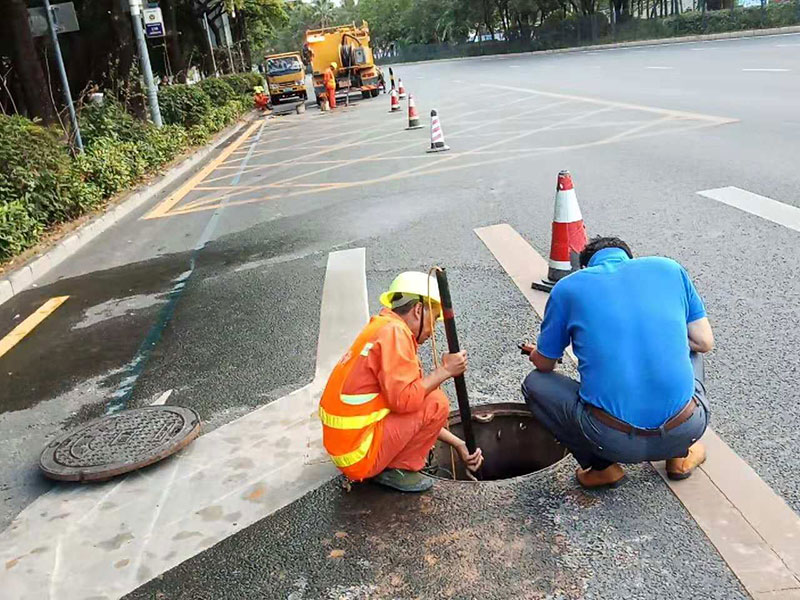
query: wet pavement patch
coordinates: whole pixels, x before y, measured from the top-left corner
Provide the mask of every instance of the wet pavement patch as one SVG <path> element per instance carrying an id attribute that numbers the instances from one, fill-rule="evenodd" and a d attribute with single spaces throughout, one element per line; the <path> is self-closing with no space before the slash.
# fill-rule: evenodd
<path id="1" fill-rule="evenodd" d="M 485 461 L 479 473 L 479 480 L 486 481 L 507 479 L 539 472 L 564 459 L 569 452 L 533 417 L 525 405 L 518 403 L 484 404 L 472 409 L 472 423 L 477 447 L 482 449 Z M 466 471 L 462 463 L 448 445 L 439 442 L 433 450 L 427 472 L 433 476 L 446 480 L 475 481 Z M 464 437 L 460 414 L 455 410 L 450 417 L 450 429 L 456 436 Z"/>

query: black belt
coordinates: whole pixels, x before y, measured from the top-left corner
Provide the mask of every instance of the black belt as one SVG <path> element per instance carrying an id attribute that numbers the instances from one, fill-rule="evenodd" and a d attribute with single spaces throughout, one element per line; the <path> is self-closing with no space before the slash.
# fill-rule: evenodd
<path id="1" fill-rule="evenodd" d="M 661 429 L 645 429 L 636 427 L 618 419 L 599 408 L 592 405 L 588 405 L 590 411 L 595 418 L 602 423 L 614 429 L 624 433 L 648 437 L 661 436 Z M 674 416 L 667 421 L 663 426 L 664 431 L 669 431 L 683 424 L 691 418 L 695 410 L 700 404 L 696 397 L 692 397 L 688 403 Z"/>

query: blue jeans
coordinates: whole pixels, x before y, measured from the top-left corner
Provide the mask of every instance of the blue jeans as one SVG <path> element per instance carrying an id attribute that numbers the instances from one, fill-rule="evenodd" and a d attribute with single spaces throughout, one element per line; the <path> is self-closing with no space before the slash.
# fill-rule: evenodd
<path id="1" fill-rule="evenodd" d="M 580 384 L 575 380 L 554 372 L 545 373 L 535 370 L 527 376 L 522 385 L 522 392 L 526 402 L 534 416 L 549 430 L 560 443 L 568 448 L 582 468 L 604 469 L 614 463 L 636 463 L 661 460 L 686 456 L 690 445 L 700 439 L 708 424 L 709 416 L 704 383 L 704 369 L 702 355 L 692 352 L 691 356 L 695 379 L 695 396 L 700 404 L 687 421 L 669 431 L 665 431 L 662 425 L 659 436 L 640 436 L 619 431 L 597 420 L 579 395 Z"/>

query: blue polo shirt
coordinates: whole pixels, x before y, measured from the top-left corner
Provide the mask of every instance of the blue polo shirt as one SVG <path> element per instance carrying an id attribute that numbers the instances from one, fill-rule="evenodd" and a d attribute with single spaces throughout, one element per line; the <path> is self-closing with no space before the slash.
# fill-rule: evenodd
<path id="1" fill-rule="evenodd" d="M 595 253 L 587 267 L 559 281 L 554 287 L 548 300 L 537 346 L 539 353 L 551 359 L 559 359 L 570 342 L 579 361 L 580 395 L 583 400 L 632 425 L 643 428 L 657 428 L 680 410 L 694 394 L 694 376 L 689 354 L 687 324 L 706 316 L 705 306 L 684 268 L 672 259 L 657 257 L 630 259 L 622 249 L 607 248 Z"/>

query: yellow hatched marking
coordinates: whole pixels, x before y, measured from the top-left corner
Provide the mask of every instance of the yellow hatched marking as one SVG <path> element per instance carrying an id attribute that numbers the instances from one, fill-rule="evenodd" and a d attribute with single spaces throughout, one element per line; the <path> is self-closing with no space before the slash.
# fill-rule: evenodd
<path id="1" fill-rule="evenodd" d="M 210 162 L 200 171 L 191 178 L 181 187 L 143 217 L 143 219 L 152 219 L 164 216 L 184 198 L 191 191 L 233 153 L 236 149 L 240 147 L 249 136 L 257 129 L 263 125 L 261 121 L 252 124 L 242 135 Z"/>
<path id="2" fill-rule="evenodd" d="M 33 313 L 6 335 L 0 342 L 0 358 L 15 346 L 43 321 L 67 300 L 69 296 L 52 297 L 43 304 Z"/>

